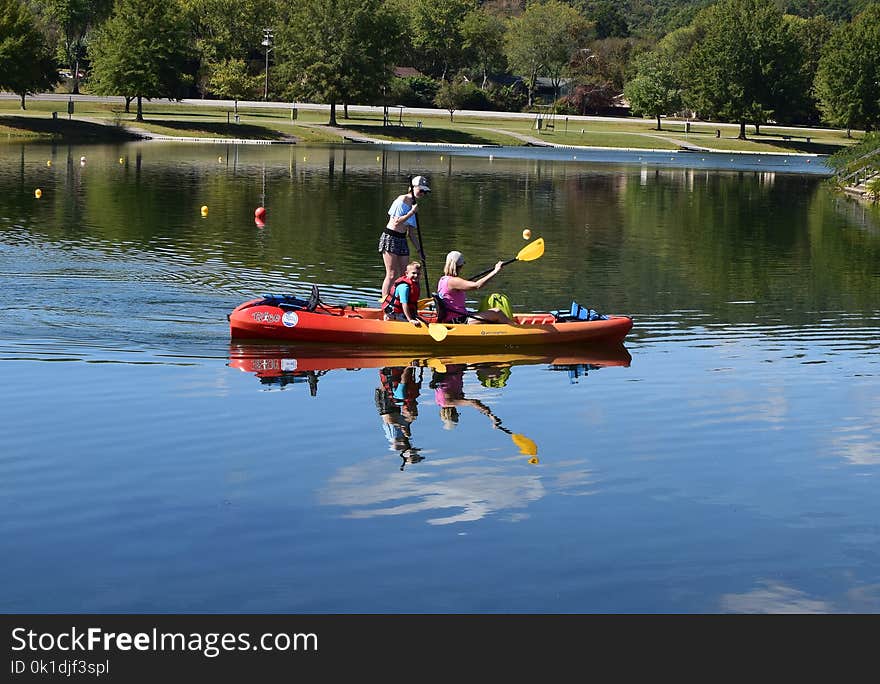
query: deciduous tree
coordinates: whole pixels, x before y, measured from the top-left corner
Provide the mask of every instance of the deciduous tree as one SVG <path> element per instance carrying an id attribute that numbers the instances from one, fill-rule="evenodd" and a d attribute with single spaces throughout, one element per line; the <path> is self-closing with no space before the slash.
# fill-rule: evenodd
<path id="1" fill-rule="evenodd" d="M 275 28 L 278 21 L 276 3 L 272 0 L 180 0 L 192 25 L 195 38 L 195 48 L 200 62 L 199 75 L 199 88 L 206 88 L 213 69 L 226 60 L 243 60 L 256 59 L 263 56 L 261 45 L 264 28 Z"/>
<path id="2" fill-rule="evenodd" d="M 248 74 L 247 65 L 244 60 L 236 59 L 226 59 L 211 67 L 210 76 L 208 85 L 210 90 L 218 96 L 234 99 L 234 112 L 238 113 L 237 103 L 239 99 L 244 99 L 254 94 L 257 88 L 257 78 Z"/>
<path id="3" fill-rule="evenodd" d="M 440 86 L 434 101 L 437 106 L 448 110 L 450 114 L 450 122 L 453 122 L 453 115 L 455 110 L 462 109 L 464 104 L 472 96 L 475 91 L 475 86 L 468 82 L 458 79 L 451 81 L 443 81 Z"/>
<path id="4" fill-rule="evenodd" d="M 504 66 L 504 36 L 506 28 L 504 22 L 497 16 L 488 14 L 482 9 L 478 8 L 471 11 L 464 17 L 461 27 L 463 41 L 462 45 L 465 51 L 467 60 L 480 72 L 482 78 L 480 87 L 485 90 L 487 84 L 490 71 L 501 70 Z"/>
<path id="5" fill-rule="evenodd" d="M 415 0 L 408 14 L 412 42 L 418 65 L 431 75 L 444 80 L 465 64 L 465 37 L 463 33 L 463 24 L 467 15 L 477 8 L 477 0 Z"/>
<path id="6" fill-rule="evenodd" d="M 852 24 L 844 25 L 837 29 L 825 45 L 819 64 L 816 80 L 816 90 L 823 115 L 831 124 L 844 126 L 848 129 L 862 127 L 869 132 L 880 127 L 880 44 L 880 4 L 873 3 L 853 20 Z"/>
<path id="7" fill-rule="evenodd" d="M 528 5 L 523 14 L 510 20 L 505 38 L 505 51 L 511 68 L 527 76 L 529 88 L 529 106 L 533 105 L 533 98 L 537 77 L 542 73 L 549 76 L 557 89 L 563 72 L 567 67 L 575 50 L 585 45 L 592 25 L 583 18 L 574 8 L 557 0 L 547 0 Z"/>
<path id="8" fill-rule="evenodd" d="M 634 113 L 654 116 L 657 120 L 657 130 L 661 130 L 661 115 L 677 112 L 682 106 L 682 89 L 671 60 L 661 50 L 644 54 L 636 60 L 637 76 L 627 83 L 624 91 Z"/>
<path id="9" fill-rule="evenodd" d="M 284 90 L 291 98 L 312 99 L 330 104 L 330 126 L 337 126 L 336 104 L 348 101 L 353 93 L 363 97 L 370 93 L 378 94 L 382 85 L 389 83 L 403 30 L 399 16 L 389 10 L 381 0 L 314 0 L 290 6 L 276 37 L 277 64 L 276 73 L 285 84 Z"/>
<path id="10" fill-rule="evenodd" d="M 57 65 L 52 57 L 45 38 L 38 28 L 34 16 L 24 3 L 19 0 L 0 0 L 0 88 L 5 88 L 19 95 L 21 99 L 21 108 L 26 109 L 26 96 L 51 87 L 58 81 Z"/>
<path id="11" fill-rule="evenodd" d="M 181 17 L 181 9 L 177 0 L 158 2 L 154 0 L 119 0 L 110 18 L 96 33 L 95 40 L 88 46 L 92 65 L 91 87 L 96 94 L 134 96 L 137 101 L 136 120 L 143 121 L 142 98 L 166 97 L 180 99 L 183 94 L 183 88 L 192 82 L 192 78 L 185 70 L 192 55 L 187 24 Z"/>
<path id="12" fill-rule="evenodd" d="M 72 92 L 79 93 L 79 77 L 81 60 L 85 55 L 85 46 L 88 33 L 106 19 L 112 7 L 112 0 L 45 0 L 45 6 L 49 16 L 58 27 L 63 41 L 63 50 L 66 63 L 70 68 L 73 85 Z"/>
<path id="13" fill-rule="evenodd" d="M 782 14 L 771 0 L 724 0 L 700 12 L 694 22 L 702 37 L 687 58 L 690 86 L 690 97 L 701 116 L 740 123 L 740 139 L 746 139 L 745 126 L 748 121 L 757 125 L 765 122 L 775 111 L 788 105 L 798 82 L 791 76 L 797 69 L 796 60 L 800 54 L 793 36 L 785 28 Z"/>

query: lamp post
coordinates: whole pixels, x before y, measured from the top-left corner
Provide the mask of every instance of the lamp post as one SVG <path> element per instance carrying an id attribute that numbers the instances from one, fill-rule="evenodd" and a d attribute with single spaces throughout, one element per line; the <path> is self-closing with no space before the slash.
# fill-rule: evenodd
<path id="1" fill-rule="evenodd" d="M 264 97 L 264 101 L 268 101 L 268 90 L 269 68 L 269 54 L 273 48 L 272 49 L 273 32 L 271 28 L 264 28 L 263 31 L 264 36 L 261 43 L 265 48 L 265 74 Z"/>

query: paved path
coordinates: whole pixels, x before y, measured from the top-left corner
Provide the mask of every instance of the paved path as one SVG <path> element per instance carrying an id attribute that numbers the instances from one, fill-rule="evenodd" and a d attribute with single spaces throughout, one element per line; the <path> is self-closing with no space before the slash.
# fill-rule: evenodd
<path id="1" fill-rule="evenodd" d="M 65 103 L 70 99 L 77 101 L 87 101 L 117 104 L 124 105 L 124 98 L 112 96 L 72 95 L 57 93 L 44 93 L 28 96 L 28 100 L 56 101 Z M 273 101 L 271 102 L 238 100 L 238 106 L 252 108 L 297 109 L 329 112 L 329 105 L 308 103 Z M 467 117 L 487 119 L 499 118 L 508 119 L 535 119 L 535 112 L 500 112 L 469 110 L 456 110 L 455 117 Z M 194 106 L 206 106 L 233 109 L 235 105 L 234 100 L 212 100 L 196 98 L 178 101 L 161 99 L 152 100 L 152 103 L 165 102 Z M 568 118 L 570 122 L 590 122 L 603 121 L 616 123 L 639 121 L 637 117 L 566 115 L 556 115 L 562 118 Z M 430 115 L 445 116 L 449 111 L 432 108 L 403 107 L 403 115 L 411 118 Z M 383 113 L 382 106 L 349 105 L 349 111 L 365 114 L 370 114 L 381 120 Z M 692 125 L 739 131 L 739 123 L 699 122 Z M 786 130 L 816 133 L 818 129 L 806 127 L 784 126 Z M 0 99 L 9 99 L 20 100 L 19 95 L 0 91 Z M 400 107 L 389 106 L 389 112 L 393 117 L 397 117 Z M 682 125 L 681 119 L 661 119 L 665 123 Z M 760 127 L 772 132 L 777 126 L 767 124 Z M 841 132 L 846 129 L 826 129 L 830 131 Z M 656 120 L 647 118 L 640 121 Z"/>

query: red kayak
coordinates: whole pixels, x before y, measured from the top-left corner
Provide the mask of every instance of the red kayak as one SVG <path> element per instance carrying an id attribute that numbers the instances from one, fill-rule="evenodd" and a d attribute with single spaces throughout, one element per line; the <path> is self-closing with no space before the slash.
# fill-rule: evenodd
<path id="1" fill-rule="evenodd" d="M 404 348 L 495 348 L 525 345 L 551 345 L 585 343 L 620 344 L 634 325 L 630 316 L 611 316 L 598 320 L 571 320 L 558 314 L 546 312 L 514 314 L 515 324 L 437 324 L 434 312 L 427 310 L 419 312 L 425 323 L 418 327 L 408 322 L 384 321 L 381 309 L 352 305 L 338 306 L 304 301 L 290 295 L 269 295 L 240 304 L 229 316 L 230 332 L 232 339 L 268 340 L 300 342 L 319 342 L 359 346 L 364 345 Z M 442 328 L 442 340 L 438 342 L 437 328 Z"/>

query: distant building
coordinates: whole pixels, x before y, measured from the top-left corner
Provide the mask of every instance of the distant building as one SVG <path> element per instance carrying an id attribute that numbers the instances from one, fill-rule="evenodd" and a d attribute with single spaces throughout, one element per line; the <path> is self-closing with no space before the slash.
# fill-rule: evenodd
<path id="1" fill-rule="evenodd" d="M 553 103 L 557 97 L 561 98 L 566 96 L 570 93 L 573 83 L 572 79 L 562 78 L 558 79 L 558 93 L 555 89 L 553 79 L 539 76 L 536 80 L 536 85 L 535 100 L 549 104 Z"/>
<path id="2" fill-rule="evenodd" d="M 395 66 L 393 69 L 393 73 L 395 77 L 401 78 L 416 77 L 421 77 L 426 76 L 417 69 L 413 67 L 407 66 Z"/>

